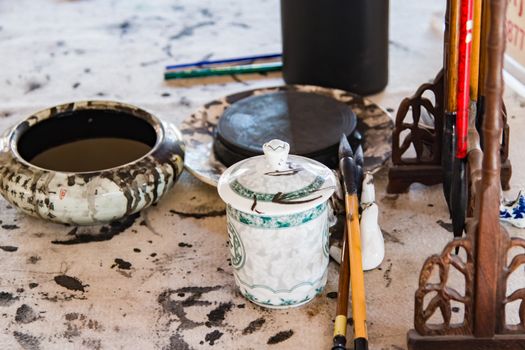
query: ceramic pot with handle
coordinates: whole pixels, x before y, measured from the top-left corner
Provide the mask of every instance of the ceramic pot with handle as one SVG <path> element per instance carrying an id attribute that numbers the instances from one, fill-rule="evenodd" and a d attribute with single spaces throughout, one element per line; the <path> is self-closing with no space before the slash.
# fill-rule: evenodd
<path id="1" fill-rule="evenodd" d="M 288 155 L 289 146 L 285 141 L 273 140 L 263 146 L 265 155 L 249 158 L 233 165 L 224 172 L 218 183 L 218 192 L 227 205 L 227 224 L 231 257 L 235 280 L 242 294 L 248 299 L 256 304 L 271 308 L 282 308 L 298 306 L 308 302 L 321 292 L 326 283 L 329 258 L 328 201 L 334 191 L 336 180 L 331 170 L 322 164 L 310 159 L 298 156 Z"/>
<path id="2" fill-rule="evenodd" d="M 137 107 L 114 101 L 80 101 L 57 106 L 37 112 L 7 131 L 0 141 L 0 192 L 7 201 L 29 215 L 56 222 L 81 225 L 104 223 L 119 219 L 134 213 L 158 201 L 173 185 L 183 170 L 184 147 L 180 133 L 174 126 L 161 121 L 151 114 Z"/>

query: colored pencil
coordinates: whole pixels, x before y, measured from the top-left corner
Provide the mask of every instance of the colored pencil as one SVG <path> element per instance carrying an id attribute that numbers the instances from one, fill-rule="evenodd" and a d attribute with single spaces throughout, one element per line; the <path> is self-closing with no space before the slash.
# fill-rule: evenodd
<path id="1" fill-rule="evenodd" d="M 282 57 L 282 54 L 279 53 L 275 54 L 270 54 L 250 56 L 233 58 L 214 60 L 205 60 L 183 64 L 169 65 L 164 68 L 167 70 L 172 70 L 184 68 L 197 67 L 201 67 L 221 64 L 240 63 L 247 63 L 252 62 L 258 60 L 277 59 Z"/>
<path id="2" fill-rule="evenodd" d="M 260 73 L 276 71 L 282 70 L 282 62 L 274 62 L 270 63 L 254 64 L 247 65 L 231 66 L 185 70 L 172 72 L 168 71 L 164 75 L 165 80 L 176 79 L 194 78 L 203 77 L 218 76 L 239 74 Z"/>

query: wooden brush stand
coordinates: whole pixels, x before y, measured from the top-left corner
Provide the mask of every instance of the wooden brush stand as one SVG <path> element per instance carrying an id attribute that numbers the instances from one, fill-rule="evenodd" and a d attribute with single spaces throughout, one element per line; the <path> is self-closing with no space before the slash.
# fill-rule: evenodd
<path id="1" fill-rule="evenodd" d="M 415 298 L 415 329 L 408 332 L 407 341 L 409 350 L 459 349 L 470 350 L 525 349 L 525 288 L 517 289 L 511 293 L 507 291 L 509 277 L 525 263 L 525 254 L 521 252 L 509 257 L 510 251 L 517 247 L 525 248 L 525 240 L 510 237 L 499 221 L 500 184 L 502 172 L 502 159 L 508 151 L 508 133 L 502 144 L 506 150 L 502 152 L 501 136 L 505 128 L 501 98 L 503 90 L 502 67 L 505 38 L 504 31 L 506 0 L 490 0 L 491 21 L 488 45 L 488 75 L 486 81 L 486 115 L 483 125 L 484 151 L 477 149 L 469 153 L 470 194 L 472 217 L 468 220 L 466 237 L 448 243 L 441 254 L 429 257 L 423 265 Z M 519 324 L 509 325 L 506 320 L 507 305 L 519 300 Z M 453 322 L 454 304 L 462 306 L 455 310 L 464 310 L 461 321 Z M 456 283 L 459 276 L 465 291 L 458 290 Z M 432 321 L 436 315 L 442 318 L 441 322 Z M 459 248 L 459 254 L 454 253 Z"/>

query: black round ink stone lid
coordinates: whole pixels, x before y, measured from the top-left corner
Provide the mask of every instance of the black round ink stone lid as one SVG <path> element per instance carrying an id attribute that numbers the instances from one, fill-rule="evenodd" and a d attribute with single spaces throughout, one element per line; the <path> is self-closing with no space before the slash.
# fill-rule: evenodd
<path id="1" fill-rule="evenodd" d="M 357 121 L 356 116 L 349 106 L 330 97 L 324 96 L 319 94 L 295 91 L 281 91 L 253 96 L 238 101 L 227 108 L 218 123 L 213 147 L 217 157 L 225 166 L 230 166 L 239 161 L 250 157 L 263 154 L 262 145 L 273 139 L 280 139 L 290 144 L 290 153 L 307 157 L 314 159 L 332 168 L 337 167 L 337 149 L 341 134 L 350 136 L 356 127 Z"/>

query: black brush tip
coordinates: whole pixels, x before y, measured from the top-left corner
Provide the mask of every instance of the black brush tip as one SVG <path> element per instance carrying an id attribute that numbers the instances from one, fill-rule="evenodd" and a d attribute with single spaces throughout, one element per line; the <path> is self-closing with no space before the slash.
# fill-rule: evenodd
<path id="1" fill-rule="evenodd" d="M 353 151 L 351 147 L 345 134 L 342 134 L 340 141 L 339 148 L 339 159 L 343 158 L 344 157 L 348 157 L 352 158 L 354 155 Z"/>

